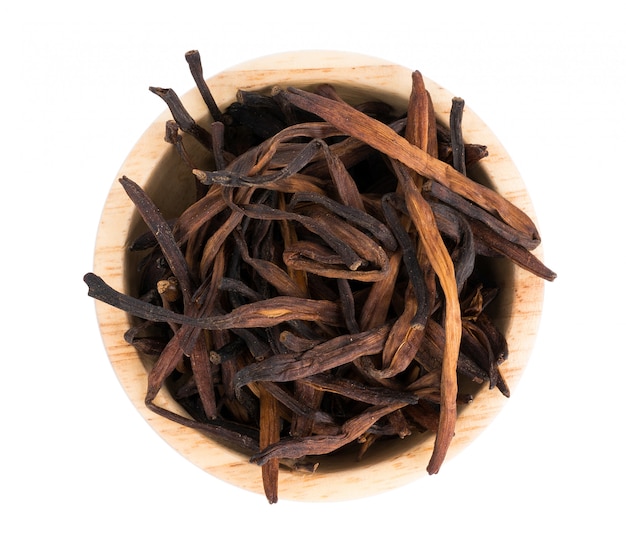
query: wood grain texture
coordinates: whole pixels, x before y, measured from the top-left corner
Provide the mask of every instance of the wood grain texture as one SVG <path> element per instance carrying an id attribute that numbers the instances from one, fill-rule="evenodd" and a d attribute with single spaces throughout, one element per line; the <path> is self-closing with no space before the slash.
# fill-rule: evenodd
<path id="1" fill-rule="evenodd" d="M 133 290 L 136 261 L 126 250 L 127 244 L 138 232 L 141 224 L 133 206 L 117 181 L 124 174 L 147 190 L 167 217 L 176 215 L 192 200 L 193 186 L 172 149 L 163 139 L 165 121 L 172 117 L 165 111 L 139 139 L 120 169 L 105 204 L 100 221 L 94 258 L 94 272 L 115 288 L 127 293 Z M 319 51 L 285 53 L 246 62 L 207 80 L 219 106 L 225 107 L 234 100 L 238 88 L 253 90 L 268 89 L 275 85 L 305 87 L 322 82 L 333 84 L 349 102 L 371 97 L 380 98 L 404 111 L 411 88 L 411 69 L 371 57 L 339 52 Z M 216 443 L 197 431 L 177 425 L 147 410 L 144 404 L 148 364 L 122 339 L 130 321 L 125 313 L 98 302 L 95 307 L 105 348 L 117 377 L 133 404 L 154 430 L 185 458 L 206 472 L 229 483 L 263 495 L 261 468 L 249 463 L 247 458 Z M 405 484 L 425 475 L 435 436 L 414 435 L 370 450 L 358 464 L 353 457 L 336 458 L 322 464 L 314 475 L 281 470 L 279 488 L 280 499 L 305 501 L 344 500 L 374 495 Z M 502 370 L 513 394 L 533 347 L 540 320 L 544 281 L 506 262 L 495 263 L 497 276 L 504 290 L 499 299 L 497 322 L 506 334 L 510 352 Z M 523 210 L 536 222 L 532 204 L 520 175 L 504 148 L 483 122 L 466 106 L 463 121 L 465 141 L 488 145 L 490 155 L 480 162 L 481 177 L 493 185 L 497 191 Z M 483 431 L 508 400 L 497 391 L 484 387 L 477 392 L 471 404 L 460 409 L 455 435 L 446 460 L 456 455 Z M 437 116 L 447 122 L 453 95 L 425 77 Z M 202 121 L 206 108 L 195 88 L 181 98 L 193 116 Z M 156 402 L 174 411 L 184 411 L 163 391 Z M 171 182 L 178 178 L 189 180 L 172 194 Z M 441 474 L 432 477 L 445 477 L 445 462 Z M 534 251 L 541 258 L 541 249 Z"/>

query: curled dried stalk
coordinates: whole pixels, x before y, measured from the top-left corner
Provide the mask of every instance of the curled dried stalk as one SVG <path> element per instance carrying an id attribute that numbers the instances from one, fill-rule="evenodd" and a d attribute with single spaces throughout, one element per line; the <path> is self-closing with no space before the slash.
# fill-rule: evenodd
<path id="1" fill-rule="evenodd" d="M 171 311 L 124 294 L 114 289 L 93 273 L 87 273 L 83 279 L 89 287 L 89 295 L 94 298 L 142 319 L 157 322 L 173 322 L 198 328 L 210 330 L 263 327 L 267 327 L 293 320 L 304 320 L 317 321 L 332 325 L 342 325 L 339 305 L 330 301 L 318 300 L 295 297 L 276 297 L 241 306 L 225 314 L 197 318 Z"/>

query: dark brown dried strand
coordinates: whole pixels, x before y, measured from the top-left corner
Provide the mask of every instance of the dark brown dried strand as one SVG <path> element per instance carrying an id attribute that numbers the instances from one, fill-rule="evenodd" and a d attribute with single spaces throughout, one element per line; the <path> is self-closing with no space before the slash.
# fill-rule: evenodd
<path id="1" fill-rule="evenodd" d="M 124 175 L 118 180 L 136 207 L 146 224 L 157 240 L 164 256 L 174 276 L 177 280 L 185 303 L 189 303 L 193 290 L 191 278 L 184 256 L 177 244 L 172 230 L 152 200 L 140 186 Z"/>
<path id="2" fill-rule="evenodd" d="M 259 389 L 260 393 L 259 399 L 260 405 L 260 418 L 259 445 L 261 450 L 280 441 L 280 419 L 278 415 L 278 404 L 276 399 L 260 385 Z M 278 491 L 279 459 L 271 459 L 262 465 L 262 478 L 265 495 L 270 504 L 276 503 L 278 499 Z"/>
<path id="3" fill-rule="evenodd" d="M 314 435 L 302 438 L 284 439 L 251 456 L 250 462 L 261 465 L 274 458 L 299 458 L 305 456 L 312 456 L 328 454 L 354 441 L 382 417 L 404 406 L 407 403 L 397 403 L 392 405 L 378 406 L 373 406 L 343 424 L 341 435 Z"/>
<path id="4" fill-rule="evenodd" d="M 215 256 L 220 248 L 231 235 L 234 230 L 241 224 L 244 214 L 238 207 L 237 209 L 232 211 L 228 217 L 220 227 L 214 231 L 210 237 L 205 242 L 199 264 L 201 277 L 205 278 L 209 272 Z M 246 202 L 252 197 L 252 189 L 244 189 L 242 196 L 241 201 Z"/>
<path id="5" fill-rule="evenodd" d="M 263 182 L 258 182 L 253 185 L 247 186 L 253 188 L 282 192 L 288 194 L 303 192 L 321 194 L 325 193 L 323 182 L 318 179 L 300 174 L 291 174 L 287 176 L 280 175 L 273 173 L 272 177 Z M 209 184 L 208 179 L 205 179 L 203 171 L 199 171 L 195 174 L 200 175 L 200 180 L 204 180 L 205 183 Z M 215 183 L 219 184 L 219 181 Z"/>
<path id="6" fill-rule="evenodd" d="M 307 409 L 314 412 L 319 412 L 324 393 L 319 390 L 306 385 L 302 380 L 293 381 L 294 394 L 294 398 Z M 312 416 L 305 412 L 294 412 L 291 425 L 290 434 L 295 437 L 301 437 L 311 435 L 316 429 L 316 421 L 319 430 L 319 424 L 320 420 L 316 420 L 317 416 Z M 327 425 L 335 425 L 334 421 L 330 415 L 323 422 Z"/>
<path id="7" fill-rule="evenodd" d="M 430 94 L 427 90 L 422 76 L 419 71 L 413 71 L 412 76 L 412 85 L 408 105 L 406 126 L 404 136 L 408 143 L 415 146 L 434 157 L 438 157 L 437 125 L 435 117 L 434 108 Z M 412 180 L 417 188 L 421 191 L 427 178 L 415 171 L 411 171 Z"/>
<path id="8" fill-rule="evenodd" d="M 272 184 L 293 175 L 297 173 L 313 159 L 320 149 L 321 145 L 319 140 L 315 139 L 307 144 L 289 163 L 279 171 L 271 172 L 250 176 L 246 174 L 242 174 L 227 170 L 217 171 L 208 171 L 194 170 L 193 173 L 205 185 L 217 184 L 221 186 L 236 187 L 261 187 Z"/>
<path id="9" fill-rule="evenodd" d="M 451 257 L 453 261 L 455 269 L 455 274 L 458 290 L 461 291 L 474 270 L 475 262 L 475 250 L 474 237 L 470 226 L 463 214 L 452 209 L 446 205 L 431 203 L 431 208 L 434 214 L 439 229 L 442 234 L 452 238 L 457 243 L 451 253 Z"/>
<path id="10" fill-rule="evenodd" d="M 302 239 L 293 242 L 285 247 L 283 257 L 286 265 L 290 266 L 293 259 L 306 259 L 327 265 L 341 265 L 343 261 L 340 255 L 325 245 L 311 241 Z"/>
<path id="11" fill-rule="evenodd" d="M 388 433 L 401 439 L 403 439 L 411 434 L 411 428 L 401 409 L 397 409 L 389 413 L 386 417 L 386 419 L 389 425 Z"/>
<path id="12" fill-rule="evenodd" d="M 438 151 L 437 128 L 433 104 L 430 94 L 427 90 L 422 76 L 419 71 L 413 71 L 412 76 L 412 85 L 408 105 L 405 135 L 406 140 L 411 144 L 423 150 L 432 156 L 438 156 Z"/>
<path id="13" fill-rule="evenodd" d="M 258 389 L 263 388 L 275 398 L 280 405 L 280 415 L 287 421 L 292 420 L 293 426 L 293 417 L 300 416 L 311 420 L 313 424 L 330 426 L 335 424 L 332 416 L 328 413 L 313 407 L 303 402 L 283 384 L 266 381 L 249 384 L 254 393 L 258 395 Z M 295 382 L 299 384 L 305 382 Z"/>
<path id="14" fill-rule="evenodd" d="M 330 145 L 330 149 L 335 156 L 339 159 L 346 169 L 350 170 L 360 163 L 378 157 L 379 152 L 359 139 L 349 136 L 344 139 Z M 327 159 L 323 158 L 313 162 L 305 169 L 306 174 L 326 178 L 330 178 L 328 162 Z M 401 118 L 387 124 L 394 132 L 400 133 L 404 131 L 406 124 L 406 118 Z M 345 135 L 345 132 L 337 131 L 338 135 Z"/>
<path id="15" fill-rule="evenodd" d="M 461 315 L 453 264 L 442 238 L 437 229 L 435 219 L 431 209 L 419 190 L 415 187 L 411 178 L 405 168 L 396 161 L 391 162 L 398 177 L 399 184 L 404 194 L 405 201 L 412 221 L 420 235 L 421 243 L 442 287 L 445 299 L 444 321 L 445 327 L 445 342 L 442 366 L 441 402 L 440 422 L 433 452 L 427 470 L 429 474 L 437 473 L 443 462 L 453 437 L 456 423 L 456 399 L 458 386 L 456 369 L 459 355 L 461 335 Z"/>
<path id="16" fill-rule="evenodd" d="M 355 271 L 363 264 L 363 260 L 344 242 L 338 238 L 318 221 L 298 213 L 286 212 L 264 205 L 255 204 L 251 205 L 239 206 L 244 214 L 251 218 L 296 221 L 306 228 L 320 237 L 341 257 L 343 262 L 350 271 Z"/>
<path id="17" fill-rule="evenodd" d="M 193 236 L 198 235 L 205 226 L 211 223 L 212 220 L 227 207 L 219 187 L 209 188 L 204 197 L 190 205 L 177 219 L 173 230 L 178 242 L 182 246 Z"/>
<path id="18" fill-rule="evenodd" d="M 461 303 L 462 314 L 465 320 L 466 319 L 474 320 L 484 311 L 490 300 L 496 297 L 491 297 L 491 291 L 488 287 L 487 290 L 480 281 L 471 289 L 467 289 Z"/>
<path id="19" fill-rule="evenodd" d="M 325 122 L 307 122 L 293 125 L 282 130 L 252 150 L 255 162 L 247 174 L 253 176 L 263 172 L 277 153 L 282 144 L 296 140 L 307 139 L 321 141 L 331 138 L 345 135 L 334 126 Z M 324 159 L 320 152 L 319 157 Z"/>
<path id="20" fill-rule="evenodd" d="M 223 277 L 225 270 L 225 250 L 221 246 L 216 253 L 210 277 L 206 278 L 198 287 L 192 298 L 192 302 L 191 307 L 186 314 L 196 318 L 208 316 L 214 313 L 220 294 L 220 283 Z M 202 332 L 199 328 L 191 327 L 186 334 L 186 338 L 181 342 L 181 346 L 186 355 L 191 355 L 192 350 L 195 346 L 195 342 L 200 336 Z"/>
<path id="21" fill-rule="evenodd" d="M 321 205 L 333 213 L 356 226 L 365 230 L 378 240 L 384 248 L 390 251 L 395 251 L 397 244 L 393 234 L 387 227 L 374 217 L 365 212 L 364 209 L 358 209 L 348 205 L 343 205 L 326 196 L 310 193 L 303 192 L 294 194 L 288 206 L 289 210 L 294 210 L 298 203 L 305 202 L 312 202 Z"/>
<path id="22" fill-rule="evenodd" d="M 505 239 L 499 234 L 486 225 L 476 220 L 469 220 L 470 226 L 475 239 L 477 252 L 484 255 L 493 256 L 504 256 L 520 267 L 545 280 L 552 281 L 556 278 L 556 273 L 543 264 L 543 262 L 521 245 L 509 241 Z"/>
<path id="23" fill-rule="evenodd" d="M 285 252 L 284 261 L 288 267 L 305 272 L 333 279 L 347 279 L 364 282 L 376 282 L 382 280 L 385 276 L 387 270 L 381 270 L 377 269 L 371 270 L 352 270 L 335 265 L 328 265 L 315 261 L 313 261 L 306 257 L 300 256 L 297 249 L 292 248 Z"/>
<path id="24" fill-rule="evenodd" d="M 247 454 L 253 454 L 259 450 L 258 443 L 258 432 L 242 425 L 221 419 L 217 419 L 209 422 L 201 422 L 173 412 L 151 402 L 147 402 L 146 405 L 149 410 L 177 424 L 200 431 L 222 443 L 236 450 L 242 451 Z"/>
<path id="25" fill-rule="evenodd" d="M 389 104 L 380 100 L 367 100 L 353 105 L 354 108 L 366 114 L 371 117 L 379 119 L 386 119 L 390 118 L 394 108 Z M 317 85 L 314 91 L 315 93 L 330 99 L 347 103 L 337 90 L 335 86 L 328 83 L 324 83 Z M 273 97 L 280 97 L 278 95 Z"/>
<path id="26" fill-rule="evenodd" d="M 213 154 L 213 158 L 215 166 L 215 170 L 225 170 L 227 165 L 227 155 L 225 151 L 224 137 L 225 129 L 224 124 L 220 121 L 214 121 L 211 125 L 212 148 Z"/>
<path id="27" fill-rule="evenodd" d="M 429 181 L 428 188 L 428 196 L 433 197 L 455 209 L 469 218 L 477 220 L 483 223 L 507 240 L 520 245 L 531 250 L 539 246 L 540 240 L 536 238 L 529 239 L 525 234 L 518 231 L 488 212 L 447 187 L 435 181 Z"/>
<path id="28" fill-rule="evenodd" d="M 291 224 L 290 221 L 283 220 L 278 222 L 278 225 L 284 253 L 285 248 L 291 247 L 298 241 L 298 237 L 295 225 Z M 287 273 L 294 282 L 304 291 L 308 291 L 307 275 L 302 271 L 293 269 L 293 268 L 286 265 L 285 266 Z M 287 200 L 285 194 L 278 194 L 277 205 L 280 210 L 286 210 L 286 206 Z"/>
<path id="29" fill-rule="evenodd" d="M 329 148 L 333 155 L 343 166 L 348 171 L 359 163 L 368 160 L 375 154 L 375 150 L 361 141 L 351 137 L 348 137 L 330 145 Z M 303 172 L 308 175 L 324 179 L 332 178 L 330 171 L 334 169 L 329 163 L 329 161 L 325 156 L 320 159 L 312 162 Z M 337 131 L 341 135 L 346 135 L 343 132 Z"/>
<path id="30" fill-rule="evenodd" d="M 153 248 L 157 245 L 157 241 L 154 235 L 149 231 L 145 231 L 138 236 L 134 238 L 128 246 L 128 250 L 132 252 L 137 252 L 146 251 Z M 141 269 L 143 268 L 149 256 L 148 254 L 143 260 L 139 267 Z M 167 221 L 169 225 L 173 228 L 175 224 L 174 220 L 171 219 Z"/>
<path id="31" fill-rule="evenodd" d="M 389 268 L 389 259 L 387 253 L 382 246 L 368 235 L 357 228 L 349 224 L 344 220 L 314 206 L 310 206 L 305 212 L 314 221 L 324 228 L 324 237 L 332 235 L 339 241 L 347 246 L 361 258 L 364 267 L 373 267 L 382 274 L 377 279 L 382 278 Z"/>
<path id="32" fill-rule="evenodd" d="M 225 276 L 220 280 L 220 290 L 235 293 L 252 301 L 258 301 L 264 298 L 258 291 L 253 289 L 241 280 Z"/>
<path id="33" fill-rule="evenodd" d="M 197 124 L 196 122 L 186 109 L 178 96 L 174 90 L 168 88 L 152 87 L 148 89 L 165 101 L 174 119 L 182 131 L 192 136 L 209 151 L 212 149 L 212 139 L 209 131 Z"/>
<path id="34" fill-rule="evenodd" d="M 207 329 L 250 328 L 259 327 L 271 327 L 290 320 L 305 320 L 325 323 L 331 325 L 342 325 L 342 318 L 339 307 L 334 302 L 294 297 L 277 297 L 258 301 L 254 303 L 241 306 L 226 314 L 197 320 L 198 326 Z"/>
<path id="35" fill-rule="evenodd" d="M 382 368 L 378 377 L 385 378 L 390 378 L 405 371 L 414 360 L 422 341 L 425 330 L 426 317 L 423 323 L 415 321 L 422 317 L 418 314 L 421 309 L 427 312 L 427 308 L 420 309 L 418 303 L 411 286 L 407 286 L 405 297 L 405 309 L 393 325 L 382 353 Z"/>
<path id="36" fill-rule="evenodd" d="M 190 356 L 192 370 L 204 412 L 209 419 L 215 419 L 218 415 L 215 393 L 214 380 L 212 375 L 211 364 L 209 357 L 209 349 L 205 340 L 208 336 L 203 332 L 205 339 L 197 339 Z"/>
<path id="37" fill-rule="evenodd" d="M 426 370 L 419 370 L 419 371 L 415 379 L 405 387 L 405 392 L 410 392 L 421 398 L 428 398 L 427 394 L 434 391 L 438 394 L 439 392 L 441 380 L 440 370 L 430 368 L 427 361 L 425 364 Z M 430 339 L 431 327 L 435 326 L 437 330 L 441 330 L 440 335 L 444 335 L 441 326 L 431 323 L 430 322 L 427 328 L 427 335 Z M 423 348 L 420 348 L 420 355 L 419 360 L 423 360 L 422 351 Z M 438 349 L 440 358 L 442 349 L 442 348 Z M 437 396 L 437 402 L 439 400 Z"/>
<path id="38" fill-rule="evenodd" d="M 357 184 L 345 165 L 335 151 L 326 145 L 323 150 L 328 166 L 330 176 L 337 192 L 338 197 L 343 204 L 363 212 L 365 211 L 363 200 Z"/>
<path id="39" fill-rule="evenodd" d="M 196 318 L 177 313 L 116 291 L 95 274 L 87 273 L 84 279 L 89 288 L 89 296 L 115 307 L 139 318 L 156 322 L 175 322 L 182 325 L 184 324 L 198 328 L 214 330 L 240 328 L 268 327 L 292 320 L 305 320 L 319 322 L 339 327 L 343 322 L 340 308 L 335 302 L 292 297 L 276 297 L 241 306 L 226 314 Z"/>
<path id="40" fill-rule="evenodd" d="M 420 426 L 425 430 L 435 432 L 437 432 L 439 420 L 438 415 L 433 404 L 423 401 L 417 405 L 409 405 L 403 409 L 403 413 L 412 421 Z"/>
<path id="41" fill-rule="evenodd" d="M 452 166 L 459 172 L 465 175 L 466 173 L 465 146 L 462 131 L 462 120 L 465 103 L 463 99 L 458 97 L 453 97 L 450 115 L 450 130 L 452 154 Z"/>
<path id="42" fill-rule="evenodd" d="M 190 318 L 194 320 L 208 315 L 212 313 L 218 297 L 219 289 L 219 282 L 222 277 L 224 270 L 224 251 L 221 247 L 216 256 L 216 260 L 213 271 L 210 278 L 206 280 L 198 287 L 187 308 L 185 314 Z M 184 325 L 176 332 L 177 344 L 180 348 L 185 356 L 193 356 L 197 341 L 203 334 L 203 330 L 194 325 Z M 208 382 L 199 382 L 199 386 L 204 385 L 203 389 L 204 397 L 207 405 L 211 405 L 211 401 L 210 392 L 207 388 Z M 195 360 L 199 362 L 207 362 L 202 356 L 205 353 L 196 353 Z M 200 371 L 199 376 L 207 378 L 209 377 Z"/>
<path id="43" fill-rule="evenodd" d="M 214 364 L 220 364 L 226 362 L 235 358 L 242 354 L 245 350 L 245 343 L 241 338 L 237 337 L 231 341 L 226 342 L 226 343 L 218 348 L 213 349 L 209 351 L 209 360 Z M 217 343 L 214 344 L 217 348 Z"/>
<path id="44" fill-rule="evenodd" d="M 349 280 L 340 278 L 337 281 L 339 296 L 346 327 L 350 333 L 355 334 L 359 333 L 360 331 L 356 318 L 354 295 L 351 289 Z"/>
<path id="45" fill-rule="evenodd" d="M 468 169 L 489 155 L 489 152 L 487 146 L 478 144 L 465 144 L 465 164 Z M 452 150 L 448 134 L 447 141 L 442 140 L 439 128 L 437 133 L 439 138 L 438 145 L 438 158 L 443 161 L 449 164 L 452 164 Z"/>
<path id="46" fill-rule="evenodd" d="M 497 355 L 494 351 L 488 335 L 484 332 L 482 328 L 472 321 L 464 321 L 463 326 L 464 332 L 468 332 L 473 338 L 477 340 L 482 351 L 484 365 L 489 376 L 489 388 L 492 389 L 498 385 L 499 373 L 498 369 L 499 359 Z"/>
<path id="47" fill-rule="evenodd" d="M 282 143 L 278 144 L 276 151 L 274 155 L 263 169 L 257 172 L 255 176 L 256 176 L 265 172 L 267 173 L 280 170 L 290 164 L 294 157 L 301 153 L 302 151 L 307 145 L 309 141 L 304 141 L 306 142 Z"/>
<path id="48" fill-rule="evenodd" d="M 366 330 L 384 324 L 387 319 L 398 276 L 402 263 L 402 253 L 400 250 L 391 254 L 389 258 L 389 269 L 383 278 L 373 282 L 367 297 L 360 310 L 359 325 L 362 330 Z"/>
<path id="49" fill-rule="evenodd" d="M 264 361 L 249 365 L 236 374 L 235 387 L 241 387 L 251 382 L 264 381 L 284 382 L 298 380 L 308 376 L 327 371 L 338 366 L 352 362 L 359 357 L 377 354 L 381 351 L 389 331 L 388 325 L 377 328 L 357 334 L 350 334 L 338 336 L 299 354 L 295 353 L 288 353 L 280 355 L 275 355 Z"/>
<path id="50" fill-rule="evenodd" d="M 125 334 L 125 340 L 128 344 L 133 346 L 139 353 L 152 357 L 158 357 L 162 352 L 167 342 L 166 340 L 148 337 L 135 337 Z"/>
<path id="51" fill-rule="evenodd" d="M 474 321 L 475 324 L 481 328 L 489 340 L 496 359 L 496 363 L 500 364 L 508 358 L 508 345 L 505 336 L 495 324 L 491 318 L 483 313 L 481 313 Z"/>
<path id="52" fill-rule="evenodd" d="M 293 352 L 300 353 L 308 350 L 321 343 L 321 339 L 315 340 L 299 336 L 292 332 L 287 330 L 283 330 L 280 335 L 280 340 L 287 349 Z"/>
<path id="53" fill-rule="evenodd" d="M 445 337 L 444 328 L 431 318 L 428 323 L 422 344 L 416 356 L 417 362 L 431 372 L 440 372 L 443 359 Z M 462 351 L 460 351 L 457 364 L 457 373 L 480 385 L 489 379 L 489 374 L 472 359 Z M 413 391 L 419 390 L 420 380 L 408 385 L 407 389 Z M 501 389 L 500 384 L 497 389 Z"/>
<path id="54" fill-rule="evenodd" d="M 200 53 L 196 50 L 191 50 L 185 53 L 185 58 L 189 66 L 190 72 L 199 91 L 208 109 L 210 114 L 214 121 L 222 121 L 223 117 L 222 113 L 217 104 L 204 78 Z"/>
<path id="55" fill-rule="evenodd" d="M 168 323 L 173 322 L 179 324 L 194 322 L 192 318 L 186 316 L 140 299 L 118 292 L 104 282 L 102 278 L 92 273 L 87 273 L 83 278 L 88 287 L 88 296 L 119 309 L 139 318 L 155 322 L 163 322 Z"/>
<path id="56" fill-rule="evenodd" d="M 171 120 L 166 122 L 165 133 L 165 141 L 173 145 L 176 149 L 180 157 L 189 169 L 195 169 L 196 165 L 185 148 L 182 137 L 179 132 L 179 126 L 175 121 Z"/>
<path id="57" fill-rule="evenodd" d="M 167 344 L 148 375 L 147 391 L 145 397 L 146 404 L 153 402 L 163 386 L 165 381 L 174 371 L 179 366 L 183 359 L 183 353 L 181 345 L 181 341 L 185 336 L 187 330 L 183 325 L 174 335 Z"/>
<path id="58" fill-rule="evenodd" d="M 465 163 L 467 168 L 471 167 L 481 160 L 488 156 L 489 154 L 487 146 L 478 144 L 465 144 Z"/>
<path id="59" fill-rule="evenodd" d="M 390 227 L 395 235 L 403 254 L 404 266 L 408 274 L 410 282 L 405 293 L 404 311 L 395 323 L 383 350 L 381 377 L 391 377 L 404 371 L 413 360 L 422 340 L 425 328 L 431 309 L 431 302 L 428 298 L 428 292 L 423 272 L 418 260 L 414 242 L 404 228 L 394 209 L 390 203 L 392 197 L 388 194 L 382 199 L 383 211 Z"/>
<path id="60" fill-rule="evenodd" d="M 218 365 L 221 378 L 222 388 L 222 393 L 225 398 L 230 401 L 234 401 L 236 394 L 234 384 L 234 377 L 240 366 L 239 362 L 245 352 L 242 345 L 241 355 L 233 355 L 229 357 L 224 356 L 219 358 L 219 362 L 213 362 Z M 237 341 L 228 330 L 215 330 L 211 332 L 214 347 L 220 352 L 224 349 L 231 343 Z"/>
<path id="61" fill-rule="evenodd" d="M 402 251 L 404 266 L 408 274 L 409 279 L 413 286 L 413 291 L 416 295 L 417 305 L 417 309 L 411 322 L 411 325 L 423 329 L 426 323 L 430 310 L 430 306 L 427 296 L 426 284 L 424 278 L 423 272 L 418 261 L 415 240 L 413 240 L 405 229 L 392 203 L 396 203 L 397 198 L 395 195 L 387 194 L 382 198 L 382 206 L 384 215 L 388 225 L 392 232 Z"/>
<path id="62" fill-rule="evenodd" d="M 247 350 L 254 360 L 260 361 L 265 359 L 272 355 L 272 349 L 266 335 L 261 333 L 260 330 L 240 328 L 233 328 L 229 330 L 236 336 L 243 340 L 246 345 Z"/>
<path id="63" fill-rule="evenodd" d="M 303 378 L 303 382 L 322 391 L 337 394 L 355 401 L 361 402 L 372 405 L 383 405 L 396 404 L 400 402 L 405 402 L 408 404 L 418 404 L 419 398 L 416 393 L 395 390 L 384 387 L 375 387 L 365 384 L 353 379 L 342 378 L 326 374 L 320 374 Z"/>
<path id="64" fill-rule="evenodd" d="M 264 259 L 252 258 L 249 253 L 247 245 L 240 231 L 235 231 L 233 234 L 238 248 L 242 256 L 243 261 L 250 265 L 257 273 L 262 278 L 274 287 L 280 295 L 299 297 L 307 297 L 307 292 L 300 287 L 284 270 L 275 264 Z"/>

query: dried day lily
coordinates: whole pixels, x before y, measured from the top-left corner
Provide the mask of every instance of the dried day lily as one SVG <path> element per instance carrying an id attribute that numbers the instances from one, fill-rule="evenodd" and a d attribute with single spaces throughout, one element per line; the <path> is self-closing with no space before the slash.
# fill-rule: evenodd
<path id="1" fill-rule="evenodd" d="M 135 320 L 124 336 L 129 345 L 152 358 L 144 402 L 150 410 L 176 423 L 199 430 L 227 445 L 243 451 L 260 467 L 264 492 L 270 504 L 278 501 L 281 469 L 314 471 L 327 455 L 351 451 L 360 460 L 375 443 L 404 438 L 412 432 L 435 432 L 435 444 L 427 472 L 438 473 L 454 435 L 458 405 L 472 401 L 461 389 L 463 381 L 486 385 L 508 396 L 510 392 L 499 368 L 508 356 L 507 340 L 485 311 L 497 292 L 476 269 L 478 258 L 503 257 L 548 281 L 557 276 L 530 252 L 541 242 L 535 225 L 525 213 L 491 189 L 469 178 L 467 168 L 489 155 L 487 145 L 465 143 L 462 131 L 463 99 L 452 99 L 449 127 L 436 120 L 430 95 L 418 70 L 412 74 L 412 90 L 405 113 L 395 114 L 391 106 L 375 99 L 351 106 L 327 83 L 308 90 L 275 88 L 269 94 L 241 90 L 232 105 L 218 107 L 204 79 L 199 52 L 192 50 L 184 56 L 212 121 L 206 129 L 193 119 L 173 89 L 150 87 L 169 107 L 173 119 L 165 124 L 165 138 L 194 179 L 196 198 L 173 220 L 165 220 L 147 193 L 126 175 L 119 181 L 145 223 L 146 230 L 129 248 L 143 257 L 137 295 L 121 294 L 93 272 L 85 275 L 89 296 L 129 313 Z M 155 401 L 165 388 L 189 415 L 169 411 Z M 204 153 L 189 155 L 182 135 L 196 139 Z"/>

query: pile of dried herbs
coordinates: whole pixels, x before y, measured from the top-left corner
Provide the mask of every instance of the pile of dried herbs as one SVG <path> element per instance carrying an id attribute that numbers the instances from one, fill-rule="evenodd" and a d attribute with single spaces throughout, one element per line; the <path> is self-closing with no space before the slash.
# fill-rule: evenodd
<path id="1" fill-rule="evenodd" d="M 415 71 L 406 113 L 395 115 L 391 106 L 376 100 L 353 106 L 343 100 L 332 86 L 321 84 L 311 91 L 289 88 L 264 93 L 240 91 L 236 102 L 221 111 L 205 82 L 197 50 L 185 55 L 212 122 L 209 129 L 197 124 L 172 89 L 150 88 L 166 102 L 174 119 L 166 124 L 165 137 L 196 177 L 197 199 L 175 220 L 165 220 L 142 188 L 126 176 L 119 180 L 149 229 L 131 247 L 145 252 L 138 297 L 120 294 L 91 272 L 85 276 L 90 296 L 133 314 L 137 322 L 125 335 L 127 342 L 156 360 L 149 374 L 145 402 L 150 409 L 181 424 L 199 429 L 216 439 L 248 453 L 252 462 L 260 465 L 267 500 L 277 501 L 279 464 L 295 469 L 313 469 L 327 455 L 351 445 L 359 458 L 376 441 L 429 430 L 437 433 L 428 473 L 438 472 L 454 434 L 458 403 L 472 400 L 458 391 L 461 377 L 509 393 L 498 366 L 507 358 L 507 342 L 485 311 L 497 292 L 479 268 L 482 258 L 504 256 L 547 281 L 556 276 L 529 252 L 541 242 L 536 227 L 527 215 L 489 188 L 468 178 L 466 169 L 487 155 L 486 145 L 465 144 L 462 134 L 463 100 L 453 99 L 449 126 L 436 121 L 431 100 L 420 73 Z M 172 413 L 154 403 L 164 385 L 190 416 Z M 193 159 L 181 138 L 188 133 L 207 150 L 202 159 Z"/>

